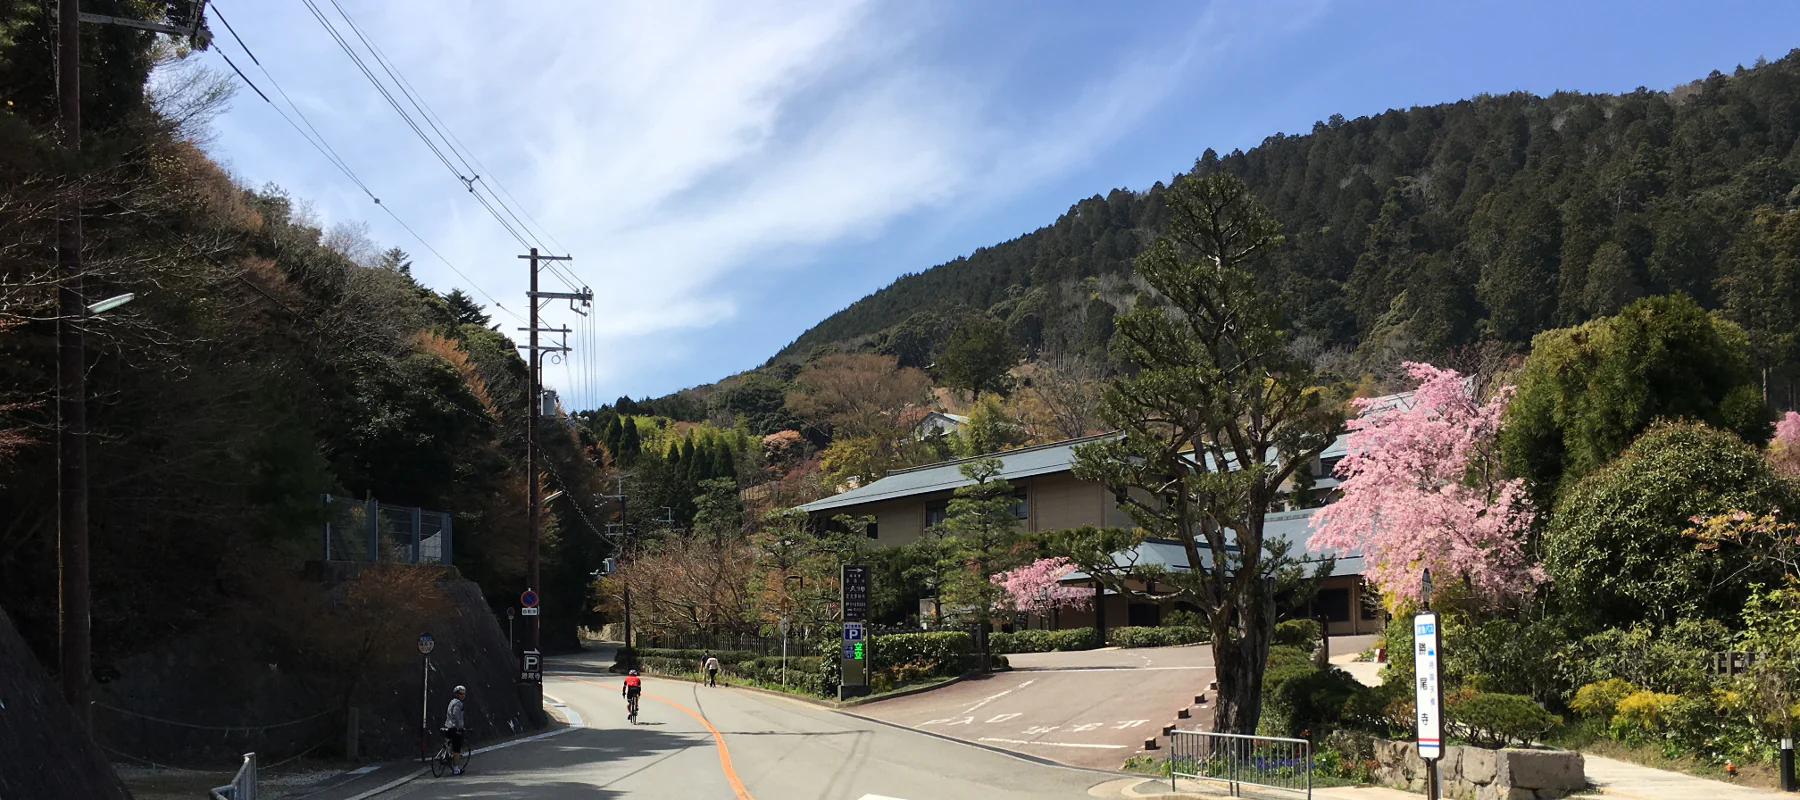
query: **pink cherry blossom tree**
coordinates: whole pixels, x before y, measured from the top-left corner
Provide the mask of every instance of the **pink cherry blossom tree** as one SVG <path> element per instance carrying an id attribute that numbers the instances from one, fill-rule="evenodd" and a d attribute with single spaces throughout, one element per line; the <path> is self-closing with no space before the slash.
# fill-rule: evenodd
<path id="1" fill-rule="evenodd" d="M 1774 438 L 1769 442 L 1768 457 L 1773 467 L 1780 474 L 1791 476 L 1800 476 L 1800 413 L 1788 410 L 1776 424 Z"/>
<path id="2" fill-rule="evenodd" d="M 1091 604 L 1095 592 L 1092 588 L 1065 586 L 1058 581 L 1074 570 L 1075 566 L 1067 557 L 1040 559 L 1024 566 L 992 576 L 991 581 L 1005 591 L 1003 603 L 1014 611 L 1030 613 L 1046 613 L 1057 608 L 1084 608 Z"/>
<path id="3" fill-rule="evenodd" d="M 1372 567 L 1369 575 L 1394 606 L 1417 601 L 1421 587 L 1421 570 L 1430 567 L 1439 586 L 1447 579 L 1465 578 L 1479 599 L 1494 605 L 1529 595 L 1545 578 L 1541 568 L 1529 563 L 1522 546 L 1535 515 L 1522 480 L 1504 480 L 1499 476 L 1496 439 L 1502 413 L 1514 389 L 1504 386 L 1483 404 L 1472 393 L 1469 382 L 1456 371 L 1410 362 L 1404 365 L 1418 385 L 1409 402 L 1378 408 L 1369 400 L 1356 400 L 1363 413 L 1348 422 L 1347 456 L 1337 466 L 1342 498 L 1317 513 L 1311 549 L 1361 550 Z"/>

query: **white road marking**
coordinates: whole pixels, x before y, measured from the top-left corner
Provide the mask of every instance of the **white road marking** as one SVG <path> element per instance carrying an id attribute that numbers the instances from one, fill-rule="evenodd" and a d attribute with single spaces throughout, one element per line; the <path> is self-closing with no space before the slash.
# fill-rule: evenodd
<path id="1" fill-rule="evenodd" d="M 1040 735 L 1057 730 L 1062 726 L 1034 726 L 1021 732 L 1024 735 Z"/>
<path id="2" fill-rule="evenodd" d="M 1022 716 L 1022 713 L 1011 713 L 999 714 L 987 720 L 984 724 L 990 724 L 1008 721 L 1016 718 Z"/>
<path id="3" fill-rule="evenodd" d="M 946 727 L 958 725 L 968 725 L 973 723 L 974 719 L 972 716 L 966 717 L 946 723 Z"/>
<path id="4" fill-rule="evenodd" d="M 1137 727 L 1148 722 L 1146 719 L 1140 719 L 1136 720 L 1131 720 L 1121 721 L 1112 729 L 1117 730 L 1124 730 L 1128 728 Z"/>
<path id="5" fill-rule="evenodd" d="M 1103 749 L 1127 749 L 1127 745 L 1075 743 L 1047 742 L 983 737 L 977 740 L 983 742 L 992 742 L 1023 745 Z"/>
<path id="6" fill-rule="evenodd" d="M 866 794 L 857 800 L 901 800 L 901 798 L 895 798 L 887 796 L 868 794 Z"/>
<path id="7" fill-rule="evenodd" d="M 1097 729 L 1105 725 L 1103 722 L 1096 722 L 1092 723 L 1086 723 L 1075 726 L 1069 730 L 1076 733 L 1085 732 Z"/>
<path id="8" fill-rule="evenodd" d="M 942 718 L 930 720 L 920 723 L 920 727 L 950 722 L 954 718 Z"/>
<path id="9" fill-rule="evenodd" d="M 351 770 L 346 774 L 353 775 L 364 775 L 375 771 L 381 768 L 382 764 L 372 764 Z"/>
<path id="10" fill-rule="evenodd" d="M 999 698 L 1011 693 L 1016 690 L 1025 688 L 1035 682 L 1035 680 L 1028 680 L 1013 688 L 1003 691 L 988 697 L 965 710 L 964 715 L 972 714 L 976 710 Z"/>

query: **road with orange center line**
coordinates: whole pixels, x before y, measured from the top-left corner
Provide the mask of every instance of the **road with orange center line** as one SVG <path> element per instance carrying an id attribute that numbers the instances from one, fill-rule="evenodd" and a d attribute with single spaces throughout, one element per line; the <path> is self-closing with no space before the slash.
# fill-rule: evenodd
<path id="1" fill-rule="evenodd" d="M 638 725 L 627 724 L 619 677 L 606 672 L 609 654 L 593 653 L 547 660 L 544 692 L 580 715 L 584 727 L 559 735 L 477 755 L 464 776 L 416 779 L 380 797 L 611 800 L 615 798 L 691 800 L 1047 800 L 1090 798 L 1093 786 L 1119 783 L 1120 775 L 1045 763 L 780 697 L 726 687 L 712 688 L 647 677 Z"/>

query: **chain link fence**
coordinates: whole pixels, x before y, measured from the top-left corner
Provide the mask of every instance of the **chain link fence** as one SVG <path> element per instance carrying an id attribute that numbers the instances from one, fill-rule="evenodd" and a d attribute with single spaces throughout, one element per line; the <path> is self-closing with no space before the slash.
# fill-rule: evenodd
<path id="1" fill-rule="evenodd" d="M 750 635 L 722 634 L 697 634 L 647 635 L 640 633 L 637 637 L 639 647 L 723 651 L 744 651 L 753 652 L 760 656 L 777 656 L 782 654 L 782 639 L 778 637 L 765 637 Z M 799 631 L 795 631 L 796 637 L 790 637 L 790 646 L 796 646 Z"/>
<path id="2" fill-rule="evenodd" d="M 327 519 L 323 527 L 323 556 L 325 561 L 377 563 L 448 564 L 452 562 L 452 522 L 450 513 L 381 503 L 373 499 L 359 500 L 328 495 L 323 496 Z"/>

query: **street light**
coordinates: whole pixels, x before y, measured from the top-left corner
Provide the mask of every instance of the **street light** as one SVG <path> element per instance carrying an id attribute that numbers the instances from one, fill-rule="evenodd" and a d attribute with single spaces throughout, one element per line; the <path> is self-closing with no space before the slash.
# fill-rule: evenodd
<path id="1" fill-rule="evenodd" d="M 100 301 L 88 306 L 88 313 L 98 315 L 117 308 L 135 299 L 135 293 L 125 293 Z"/>

